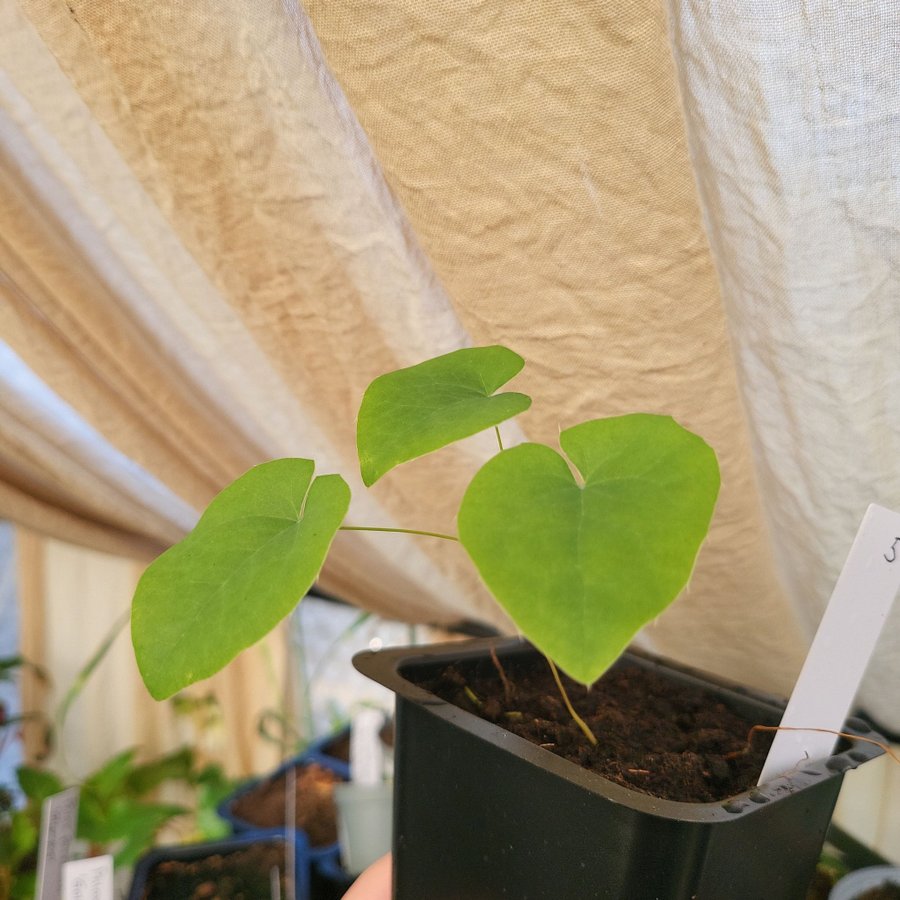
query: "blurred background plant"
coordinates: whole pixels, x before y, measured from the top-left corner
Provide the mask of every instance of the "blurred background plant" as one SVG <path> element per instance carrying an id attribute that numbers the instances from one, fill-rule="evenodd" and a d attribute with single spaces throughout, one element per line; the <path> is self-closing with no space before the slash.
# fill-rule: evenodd
<path id="1" fill-rule="evenodd" d="M 98 677 L 96 672 L 128 622 L 124 615 L 113 623 L 62 694 L 51 715 L 20 710 L 0 692 L 0 757 L 8 760 L 0 770 L 0 900 L 17 900 L 34 896 L 42 801 L 72 784 L 81 787 L 75 855 L 113 854 L 118 881 L 126 885 L 132 863 L 155 844 L 213 840 L 228 834 L 228 825 L 217 815 L 216 806 L 244 780 L 228 777 L 221 762 L 226 733 L 222 707 L 212 691 L 178 694 L 169 701 L 176 720 L 179 748 L 147 760 L 136 746 L 118 751 L 86 775 L 72 772 L 81 760 L 68 760 L 63 734 L 85 687 Z M 286 691 L 273 671 L 270 685 L 273 702 L 257 719 L 257 732 L 284 760 L 304 750 L 310 743 L 344 729 L 360 706 L 373 706 L 392 716 L 394 695 L 355 672 L 351 660 L 356 651 L 451 637 L 445 632 L 393 622 L 323 597 L 309 596 L 292 614 L 287 632 L 292 672 Z M 19 656 L 0 657 L 0 684 L 13 687 L 24 669 L 49 687 L 48 673 Z M 24 765 L 16 747 L 25 728 L 31 729 L 29 746 L 39 748 Z"/>
<path id="2" fill-rule="evenodd" d="M 112 853 L 117 871 L 126 873 L 140 855 L 151 847 L 165 829 L 167 839 L 177 841 L 208 840 L 223 836 L 229 829 L 216 813 L 216 805 L 236 786 L 218 763 L 204 758 L 190 744 L 151 760 L 141 760 L 137 747 L 121 750 L 84 778 L 75 779 L 67 772 L 64 752 L 52 767 L 42 763 L 64 725 L 67 713 L 118 633 L 115 627 L 81 670 L 51 720 L 36 712 L 10 713 L 8 704 L 0 700 L 0 752 L 9 750 L 25 726 L 42 728 L 45 750 L 34 764 L 20 764 L 0 787 L 0 900 L 22 900 L 35 895 L 41 810 L 44 799 L 76 783 L 81 787 L 75 853 L 85 856 Z M 29 667 L 45 681 L 48 675 L 20 657 L 0 658 L 0 679 L 12 682 L 23 667 Z M 215 716 L 215 699 L 204 698 L 204 726 Z M 196 705 L 181 700 L 180 716 L 195 718 Z"/>

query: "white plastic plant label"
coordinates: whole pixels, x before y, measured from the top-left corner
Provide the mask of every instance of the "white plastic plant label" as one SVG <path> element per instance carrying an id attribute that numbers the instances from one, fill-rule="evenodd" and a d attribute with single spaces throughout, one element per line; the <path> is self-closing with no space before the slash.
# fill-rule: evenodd
<path id="1" fill-rule="evenodd" d="M 41 830 L 39 842 L 36 900 L 61 900 L 62 866 L 68 860 L 71 844 L 75 835 L 80 791 L 78 787 L 73 787 L 46 798 L 42 804 L 41 817 Z"/>
<path id="2" fill-rule="evenodd" d="M 783 729 L 777 732 L 759 780 L 760 784 L 791 771 L 804 762 L 829 757 L 847 716 L 900 585 L 900 514 L 872 503 L 868 508 L 836 584 L 781 722 Z"/>
<path id="3" fill-rule="evenodd" d="M 111 854 L 66 862 L 62 868 L 62 900 L 114 900 L 114 872 L 113 859 Z"/>
<path id="4" fill-rule="evenodd" d="M 352 783 L 371 787 L 380 783 L 384 780 L 384 751 L 380 736 L 380 732 L 384 725 L 384 713 L 371 708 L 363 708 L 353 716 L 351 725 L 350 764 Z"/>

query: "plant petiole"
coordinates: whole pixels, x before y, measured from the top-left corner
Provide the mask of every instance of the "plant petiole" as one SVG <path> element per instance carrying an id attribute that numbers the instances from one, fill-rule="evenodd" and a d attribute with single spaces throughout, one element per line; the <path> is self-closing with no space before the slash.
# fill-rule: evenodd
<path id="1" fill-rule="evenodd" d="M 338 530 L 345 531 L 361 531 L 391 533 L 407 534 L 431 537 L 458 542 L 458 537 L 452 535 L 441 533 L 421 530 L 387 527 L 363 526 L 355 526 L 341 525 Z"/>
<path id="2" fill-rule="evenodd" d="M 511 702 L 512 687 L 503 667 L 497 655 L 495 647 L 491 646 L 490 653 L 493 664 L 498 673 L 503 685 L 505 698 L 507 704 Z"/>
<path id="3" fill-rule="evenodd" d="M 568 711 L 572 718 L 588 739 L 592 746 L 598 746 L 598 740 L 588 725 L 577 713 L 574 708 L 564 687 L 556 666 L 550 658 L 545 656 L 553 675 L 555 681 Z"/>

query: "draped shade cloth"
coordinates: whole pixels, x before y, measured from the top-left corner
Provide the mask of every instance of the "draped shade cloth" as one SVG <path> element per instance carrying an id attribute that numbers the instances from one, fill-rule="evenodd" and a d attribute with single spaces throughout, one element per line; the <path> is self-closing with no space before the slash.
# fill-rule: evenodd
<path id="1" fill-rule="evenodd" d="M 715 447 L 724 482 L 712 529 L 688 590 L 641 638 L 663 653 L 780 693 L 788 691 L 867 503 L 900 506 L 899 423 L 893 399 L 898 373 L 896 190 L 900 10 L 767 1 L 495 4 L 456 0 L 416 3 L 252 0 L 248 3 L 12 0 L 0 6 L 0 451 L 0 514 L 40 532 L 145 561 L 185 533 L 214 493 L 252 464 L 283 455 L 314 457 L 320 470 L 344 473 L 354 493 L 349 522 L 448 531 L 467 479 L 495 449 L 492 436 L 480 436 L 399 469 L 367 491 L 355 464 L 354 417 L 363 390 L 374 375 L 464 346 L 502 342 L 528 360 L 514 387 L 534 397 L 533 409 L 502 429 L 505 439 L 554 441 L 559 429 L 589 418 L 637 410 L 672 414 Z M 356 603 L 407 621 L 508 623 L 457 546 L 420 538 L 343 532 L 322 575 L 322 586 Z M 863 698 L 871 712 L 900 727 L 888 690 L 900 670 L 900 622 L 894 617 Z"/>

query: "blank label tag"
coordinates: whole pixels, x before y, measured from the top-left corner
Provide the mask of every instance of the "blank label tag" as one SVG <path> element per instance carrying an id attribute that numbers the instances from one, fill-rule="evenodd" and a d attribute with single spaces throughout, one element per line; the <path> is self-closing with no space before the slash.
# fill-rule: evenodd
<path id="1" fill-rule="evenodd" d="M 872 503 L 868 508 L 836 584 L 781 722 L 782 727 L 839 731 L 843 726 L 900 585 L 900 514 Z M 837 738 L 834 734 L 800 730 L 777 732 L 759 780 L 760 784 L 794 769 L 805 761 L 831 756 Z"/>
<path id="2" fill-rule="evenodd" d="M 61 873 L 63 864 L 68 860 L 72 840 L 75 835 L 80 791 L 78 787 L 73 787 L 45 799 L 42 805 L 41 816 L 41 829 L 39 845 L 36 900 L 60 900 L 61 892 Z"/>

